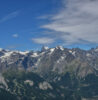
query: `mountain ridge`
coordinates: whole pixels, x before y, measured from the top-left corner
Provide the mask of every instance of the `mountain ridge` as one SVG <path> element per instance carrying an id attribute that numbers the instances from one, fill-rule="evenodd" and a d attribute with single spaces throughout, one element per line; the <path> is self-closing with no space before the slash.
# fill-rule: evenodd
<path id="1" fill-rule="evenodd" d="M 78 48 L 74 48 L 70 49 L 64 48 L 62 46 L 58 46 L 54 48 L 42 47 L 42 50 L 40 51 L 27 51 L 23 52 L 19 51 L 13 51 L 1 49 L 0 52 L 0 68 L 15 66 L 19 67 L 21 70 L 21 68 L 26 69 L 35 69 L 33 68 L 37 69 L 38 68 L 40 70 L 44 68 L 40 68 L 43 66 L 47 69 L 51 68 L 52 67 L 51 71 L 56 70 L 54 71 L 58 70 L 60 71 L 57 72 L 62 73 L 63 69 L 68 66 L 71 66 L 71 64 L 72 62 L 72 66 L 75 63 L 75 64 L 80 64 L 81 66 L 81 62 L 83 66 L 93 66 L 93 65 L 95 66 L 91 68 L 95 68 L 93 69 L 97 70 L 96 62 L 98 61 L 92 62 L 95 64 L 90 63 L 90 61 L 96 59 L 97 61 L 98 52 L 98 48 L 87 50 L 83 50 Z M 59 67 L 60 66 L 63 66 L 61 67 L 60 68 L 60 70 Z M 78 65 L 77 65 L 77 67 L 80 66 Z M 46 59 L 46 63 L 45 61 Z M 70 61 L 71 63 L 69 63 Z M 5 64 L 6 62 L 6 66 Z M 78 70 L 78 68 L 76 69 Z M 41 65 L 42 63 L 42 66 Z"/>

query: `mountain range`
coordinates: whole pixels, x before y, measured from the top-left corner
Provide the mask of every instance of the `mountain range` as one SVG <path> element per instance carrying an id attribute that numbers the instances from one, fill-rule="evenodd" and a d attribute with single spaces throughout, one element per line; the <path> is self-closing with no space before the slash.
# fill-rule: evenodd
<path id="1" fill-rule="evenodd" d="M 61 47 L 63 46 L 58 46 L 54 48 L 42 47 L 41 51 L 32 51 L 34 50 L 28 51 L 23 51 L 25 52 L 20 51 L 16 51 L 10 50 L 0 49 L 0 100 L 98 100 L 98 47 L 90 49 L 91 50 L 84 50 L 77 48 L 72 48 L 72 49 Z"/>

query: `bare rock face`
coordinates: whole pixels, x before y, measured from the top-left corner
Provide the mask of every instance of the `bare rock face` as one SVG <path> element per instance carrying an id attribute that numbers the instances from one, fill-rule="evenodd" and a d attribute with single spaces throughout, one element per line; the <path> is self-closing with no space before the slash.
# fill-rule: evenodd
<path id="1" fill-rule="evenodd" d="M 43 90 L 52 89 L 54 89 L 52 87 L 49 83 L 44 81 L 43 83 L 39 83 L 39 88 Z"/>
<path id="2" fill-rule="evenodd" d="M 33 84 L 35 83 L 31 80 L 25 80 L 24 82 L 25 84 L 29 84 L 31 86 L 35 85 Z"/>
<path id="3" fill-rule="evenodd" d="M 8 89 L 8 86 L 3 76 L 0 74 L 0 84 L 1 84 L 0 88 L 3 88 Z"/>

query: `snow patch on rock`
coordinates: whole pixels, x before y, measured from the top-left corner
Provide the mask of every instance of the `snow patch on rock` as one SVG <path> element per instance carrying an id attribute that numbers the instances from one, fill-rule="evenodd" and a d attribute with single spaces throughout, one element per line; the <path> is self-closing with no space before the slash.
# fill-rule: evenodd
<path id="1" fill-rule="evenodd" d="M 20 54 L 25 55 L 29 53 L 29 51 L 25 51 L 23 52 L 19 51 Z"/>
<path id="2" fill-rule="evenodd" d="M 10 52 L 5 52 L 3 56 L 0 57 L 1 61 L 1 62 L 5 62 L 6 60 L 10 58 L 10 57 L 13 52 L 12 51 Z"/>
<path id="3" fill-rule="evenodd" d="M 32 56 L 31 54 L 31 57 L 37 57 L 38 56 L 37 52 L 34 52 Z"/>
<path id="4" fill-rule="evenodd" d="M 50 54 L 52 54 L 54 52 L 55 48 L 51 48 L 50 51 L 49 55 Z"/>

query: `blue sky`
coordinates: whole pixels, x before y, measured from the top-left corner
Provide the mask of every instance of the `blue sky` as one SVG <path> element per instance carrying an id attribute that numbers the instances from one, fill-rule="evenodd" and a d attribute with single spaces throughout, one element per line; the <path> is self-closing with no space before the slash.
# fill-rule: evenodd
<path id="1" fill-rule="evenodd" d="M 98 27 L 97 29 L 98 23 L 98 1 L 96 0 L 47 0 L 4 0 L 0 1 L 0 48 L 12 49 L 23 50 L 29 50 L 33 49 L 36 50 L 40 49 L 43 45 L 51 47 L 53 47 L 57 45 L 61 45 L 65 47 L 77 47 L 81 48 L 86 49 L 97 46 L 98 42 Z"/>

